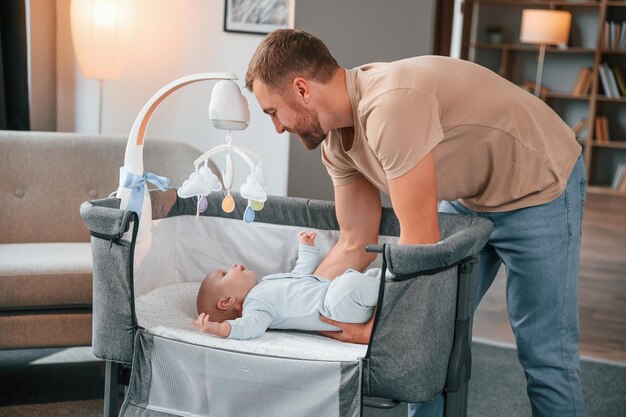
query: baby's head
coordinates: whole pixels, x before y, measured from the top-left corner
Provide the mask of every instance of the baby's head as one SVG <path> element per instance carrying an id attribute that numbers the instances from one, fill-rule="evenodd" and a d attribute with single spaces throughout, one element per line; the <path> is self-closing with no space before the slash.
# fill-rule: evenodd
<path id="1" fill-rule="evenodd" d="M 247 269 L 242 265 L 234 265 L 228 270 L 221 269 L 210 272 L 203 281 L 200 287 L 197 298 L 197 310 L 198 314 L 205 313 L 209 315 L 211 321 L 218 322 L 234 319 L 241 316 L 243 302 L 249 291 L 258 283 L 256 273 Z"/>

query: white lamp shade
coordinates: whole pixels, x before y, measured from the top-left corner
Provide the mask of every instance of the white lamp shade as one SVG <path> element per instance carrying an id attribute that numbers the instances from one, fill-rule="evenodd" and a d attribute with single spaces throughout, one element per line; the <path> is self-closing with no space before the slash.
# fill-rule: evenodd
<path id="1" fill-rule="evenodd" d="M 211 95 L 211 99 L 209 107 L 209 117 L 214 126 L 219 129 L 228 130 L 244 130 L 248 125 L 250 120 L 250 116 L 247 99 L 244 97 L 236 83 L 230 80 L 221 80 L 214 85 Z"/>
<path id="2" fill-rule="evenodd" d="M 128 55 L 135 18 L 135 0 L 72 0 L 70 8 L 72 40 L 79 65 L 86 77 L 103 80 L 116 79 L 120 77 L 122 71 Z"/>
<path id="3" fill-rule="evenodd" d="M 527 43 L 556 45 L 567 44 L 569 36 L 571 21 L 571 13 L 566 11 L 556 10 L 527 9 L 522 11 L 522 18 L 520 38 L 521 42 Z"/>

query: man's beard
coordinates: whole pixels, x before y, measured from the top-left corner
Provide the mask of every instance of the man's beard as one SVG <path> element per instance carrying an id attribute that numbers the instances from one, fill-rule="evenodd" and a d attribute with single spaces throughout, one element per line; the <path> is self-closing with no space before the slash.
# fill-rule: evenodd
<path id="1" fill-rule="evenodd" d="M 296 113 L 296 126 L 294 126 L 294 132 L 307 150 L 314 150 L 326 139 L 327 133 L 323 132 L 316 113 L 307 109 L 299 103 L 294 101 L 292 104 L 294 112 Z"/>

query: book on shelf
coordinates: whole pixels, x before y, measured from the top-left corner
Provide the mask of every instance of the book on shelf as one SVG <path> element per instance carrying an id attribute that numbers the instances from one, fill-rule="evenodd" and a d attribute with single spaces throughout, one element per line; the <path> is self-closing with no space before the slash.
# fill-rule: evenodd
<path id="1" fill-rule="evenodd" d="M 610 98 L 620 98 L 620 93 L 618 89 L 617 84 L 614 73 L 608 63 L 604 62 L 599 66 L 600 78 L 605 95 Z"/>
<path id="2" fill-rule="evenodd" d="M 607 116 L 601 116 L 601 125 L 602 129 L 603 139 L 604 142 L 608 142 L 610 141 L 609 130 L 608 120 Z"/>
<path id="3" fill-rule="evenodd" d="M 621 96 L 626 96 L 626 71 L 622 68 L 615 67 L 614 66 L 613 71 L 619 92 Z"/>
<path id="4" fill-rule="evenodd" d="M 611 97 L 611 90 L 610 90 L 608 81 L 603 62 L 598 68 L 598 70 L 602 87 L 605 95 L 608 97 Z"/>
<path id="5" fill-rule="evenodd" d="M 612 68 L 607 65 L 606 68 L 610 85 L 612 92 L 614 98 L 618 98 L 621 96 L 619 91 L 614 73 L 612 69 Z"/>
<path id="6" fill-rule="evenodd" d="M 623 162 L 618 165 L 612 183 L 612 188 L 621 191 L 626 191 L 626 162 Z"/>
<path id="7" fill-rule="evenodd" d="M 608 49 L 617 50 L 622 50 L 626 49 L 626 21 L 606 21 L 604 25 L 602 34 L 603 38 L 602 40 L 604 48 Z"/>
<path id="8" fill-rule="evenodd" d="M 578 76 L 571 90 L 571 94 L 577 96 L 583 96 L 589 94 L 590 89 L 591 85 L 591 81 L 593 73 L 592 68 L 588 67 L 582 67 L 579 72 Z"/>
<path id="9" fill-rule="evenodd" d="M 594 133 L 595 141 L 598 142 L 603 142 L 603 133 L 600 121 L 601 116 L 596 116 L 594 126 Z"/>
<path id="10" fill-rule="evenodd" d="M 594 128 L 595 134 L 595 140 L 601 143 L 605 143 L 610 141 L 608 130 L 608 118 L 602 115 L 598 115 L 595 119 L 595 124 Z"/>

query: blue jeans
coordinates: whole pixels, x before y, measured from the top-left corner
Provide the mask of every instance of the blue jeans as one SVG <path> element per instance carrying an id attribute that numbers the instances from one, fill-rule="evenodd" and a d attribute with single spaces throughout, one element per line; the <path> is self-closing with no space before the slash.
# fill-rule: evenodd
<path id="1" fill-rule="evenodd" d="M 579 372 L 579 350 L 578 293 L 579 264 L 582 223 L 587 180 L 583 160 L 580 156 L 569 178 L 565 190 L 557 199 L 545 204 L 506 212 L 480 213 L 474 212 L 456 201 L 441 203 L 439 212 L 477 215 L 491 220 L 495 226 L 487 244 L 481 254 L 478 289 L 475 299 L 475 307 L 492 283 L 502 263 L 506 266 L 506 297 L 509 319 L 516 341 L 518 357 L 524 369 L 533 416 L 584 416 L 584 407 Z M 443 399 L 438 395 L 432 402 L 423 404 L 409 404 L 409 416 L 442 416 Z"/>

